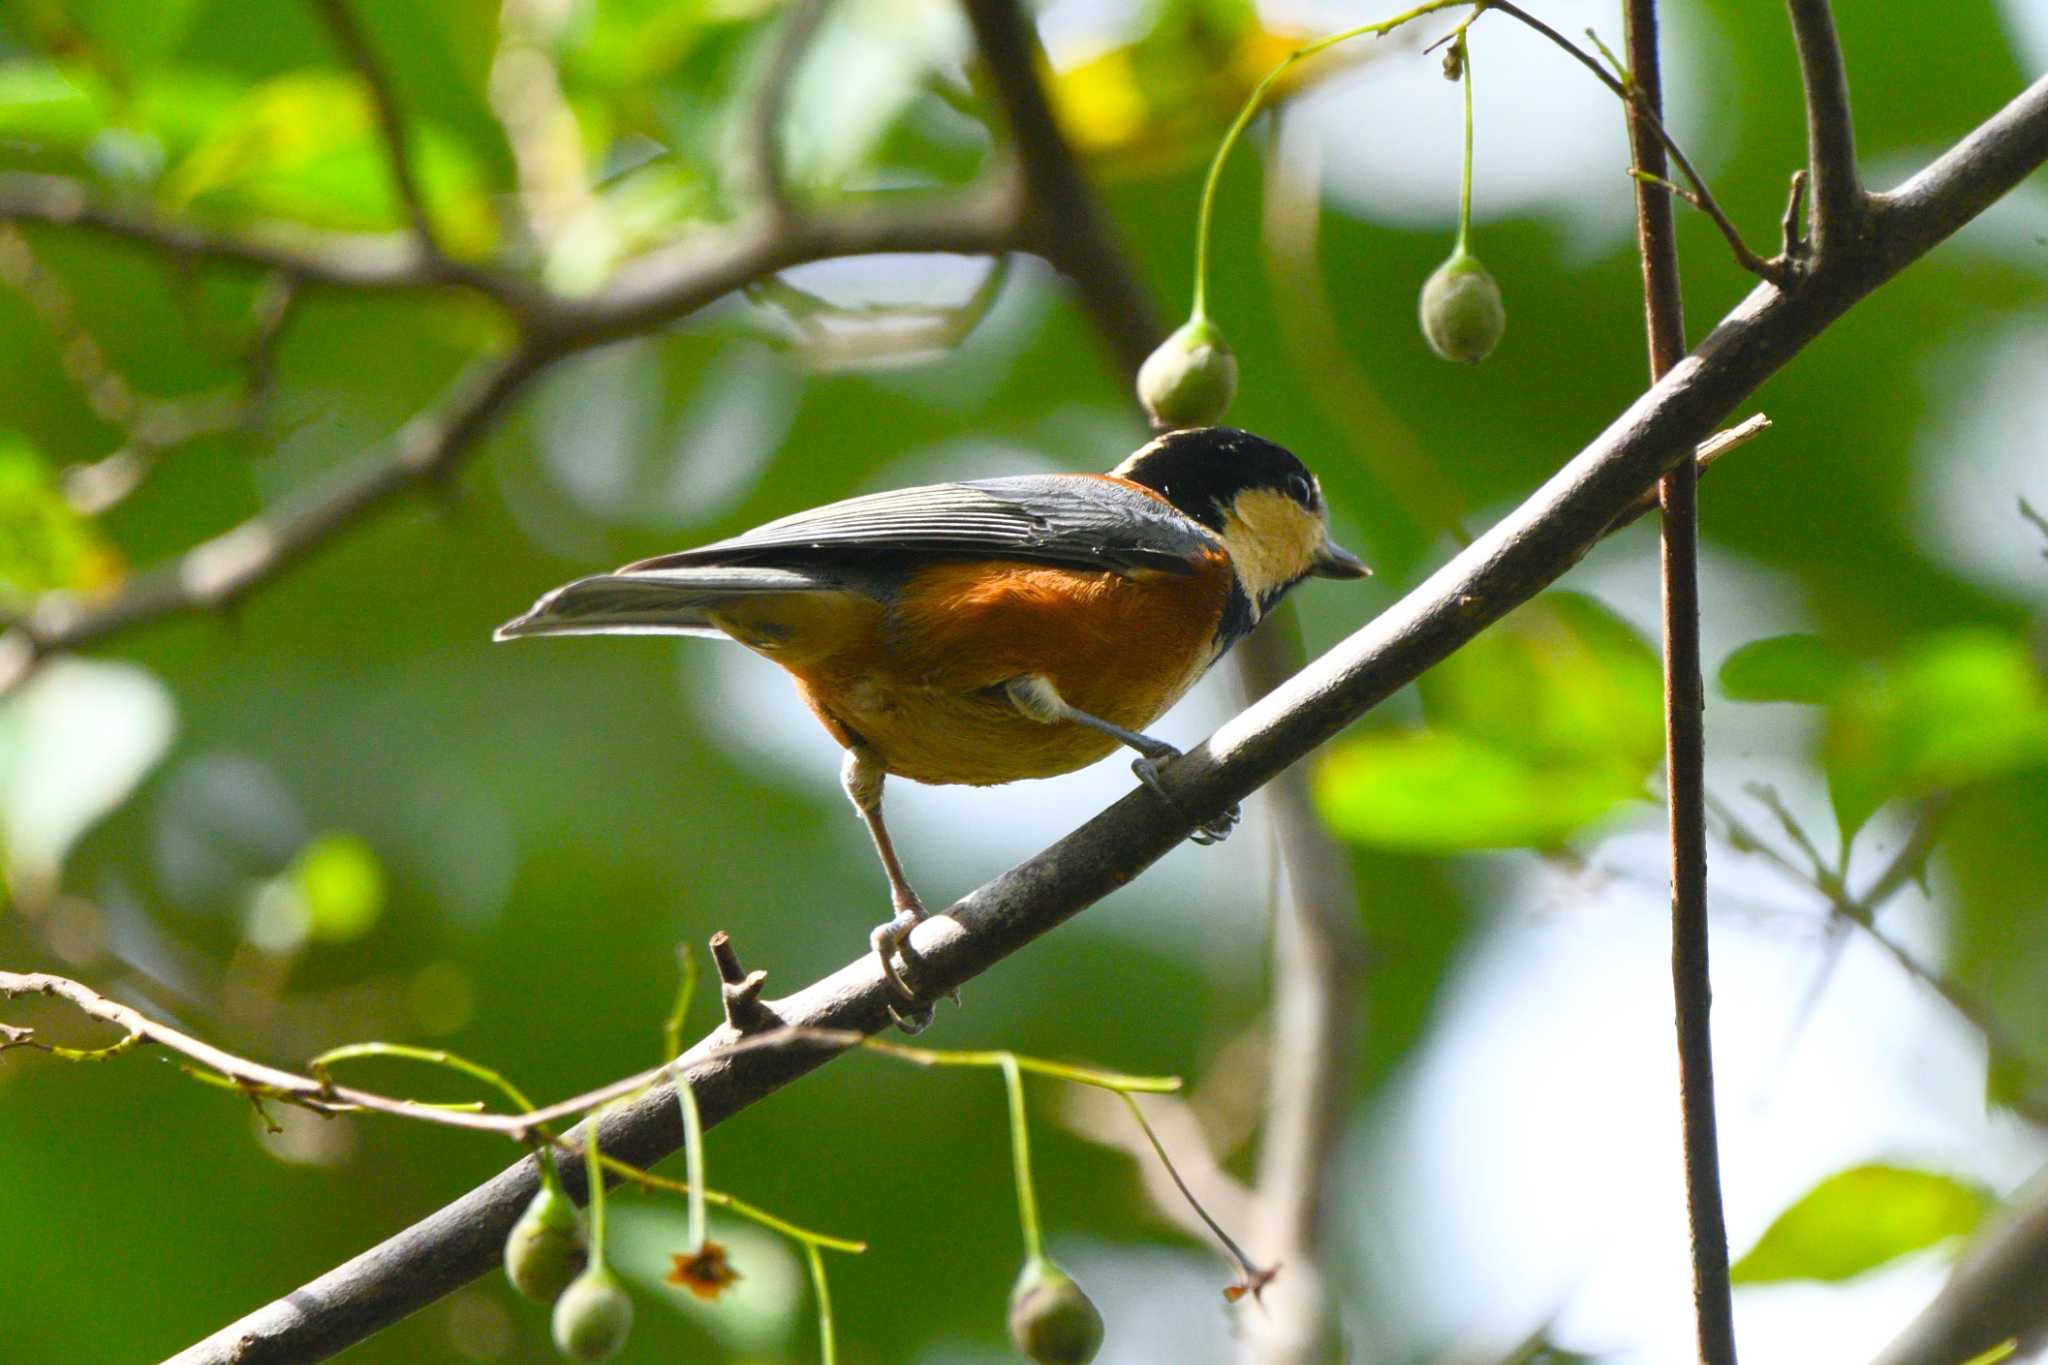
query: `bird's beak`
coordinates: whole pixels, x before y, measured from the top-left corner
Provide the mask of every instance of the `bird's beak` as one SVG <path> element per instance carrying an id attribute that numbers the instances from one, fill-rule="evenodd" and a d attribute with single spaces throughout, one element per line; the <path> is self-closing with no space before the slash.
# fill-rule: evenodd
<path id="1" fill-rule="evenodd" d="M 1370 576 L 1373 570 L 1357 556 L 1331 540 L 1325 539 L 1313 557 L 1310 572 L 1312 576 L 1335 579 L 1357 579 Z"/>

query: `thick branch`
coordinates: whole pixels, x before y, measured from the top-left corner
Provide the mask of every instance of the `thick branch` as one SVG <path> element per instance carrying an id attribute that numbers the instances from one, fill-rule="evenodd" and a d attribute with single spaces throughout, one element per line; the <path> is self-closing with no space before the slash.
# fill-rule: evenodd
<path id="1" fill-rule="evenodd" d="M 1181 841 L 1193 826 L 1256 789 L 1565 572 L 1694 443 L 1845 311 L 1907 263 L 1911 254 L 1875 248 L 1839 268 L 1838 286 L 1786 295 L 1766 285 L 1752 292 L 1697 348 L 1516 510 L 1362 630 L 1231 721 L 1162 774 L 1175 805 L 1137 789 L 1050 848 L 919 926 L 912 937 L 934 990 L 962 985 L 1128 881 Z M 180 1362 L 311 1361 L 362 1339 L 495 1266 L 507 1231 L 536 1186 L 532 1163 L 522 1162 L 398 1235 L 180 1354 Z M 707 1123 L 718 1122 L 825 1062 L 826 1056 L 793 1049 L 722 1053 L 731 1033 L 721 1029 L 692 1047 L 685 1060 Z M 888 1025 L 889 994 L 869 953 L 771 1008 L 789 1025 L 876 1031 Z M 675 1104 L 663 1087 L 611 1113 L 602 1130 L 604 1148 L 644 1166 L 672 1152 L 682 1139 Z M 1927 174 L 1954 193 L 1989 203 L 2036 165 L 1975 139 L 1969 157 L 1994 184 L 1956 176 L 1951 152 Z M 2029 91 L 2022 112 L 2002 119 L 1999 139 L 2048 140 L 2048 101 Z"/>
<path id="2" fill-rule="evenodd" d="M 1868 207 L 1859 179 L 1846 75 L 1829 0 L 1786 0 L 1804 87 L 1811 191 L 1810 239 L 1815 256 L 1825 261 L 1831 246 L 1830 238 L 1857 233 Z"/>

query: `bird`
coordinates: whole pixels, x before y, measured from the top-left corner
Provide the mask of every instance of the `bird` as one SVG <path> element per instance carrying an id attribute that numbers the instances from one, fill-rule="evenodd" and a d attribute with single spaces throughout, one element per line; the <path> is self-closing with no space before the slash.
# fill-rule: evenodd
<path id="1" fill-rule="evenodd" d="M 868 830 L 890 888 L 893 916 L 869 935 L 887 985 L 915 1007 L 922 999 L 892 958 L 916 972 L 907 936 L 927 912 L 909 882 L 882 816 L 882 790 L 889 775 L 929 784 L 993 785 L 1070 773 L 1127 746 L 1137 778 L 1168 801 L 1158 768 L 1180 752 L 1144 730 L 1305 578 L 1358 579 L 1371 570 L 1333 540 L 1319 481 L 1297 457 L 1273 441 L 1231 427 L 1167 431 L 1105 473 L 1032 474 L 920 486 L 863 495 L 792 514 L 719 542 L 643 560 L 559 586 L 495 632 L 494 639 L 591 634 L 681 634 L 733 640 L 787 670 L 807 707 L 844 751 L 841 786 Z M 1191 831 L 1198 844 L 1222 840 L 1238 819 L 1235 808 Z"/>

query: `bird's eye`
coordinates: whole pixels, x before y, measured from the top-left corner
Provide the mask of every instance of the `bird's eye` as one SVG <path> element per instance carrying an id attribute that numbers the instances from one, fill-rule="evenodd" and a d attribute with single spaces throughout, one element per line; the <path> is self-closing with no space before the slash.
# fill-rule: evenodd
<path id="1" fill-rule="evenodd" d="M 1288 476 L 1285 487 L 1290 497 L 1305 507 L 1312 508 L 1316 505 L 1316 495 L 1314 487 L 1308 476 L 1303 473 L 1293 473 Z"/>

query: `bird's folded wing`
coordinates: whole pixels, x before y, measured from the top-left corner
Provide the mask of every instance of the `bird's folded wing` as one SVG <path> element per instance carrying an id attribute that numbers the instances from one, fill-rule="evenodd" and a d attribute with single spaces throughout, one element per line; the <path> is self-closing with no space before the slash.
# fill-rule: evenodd
<path id="1" fill-rule="evenodd" d="M 631 564 L 621 574 L 715 564 L 761 564 L 797 569 L 902 556 L 975 556 L 1124 571 L 1141 570 L 1191 573 L 1220 548 L 1214 536 L 1167 504 L 1122 481 L 1092 476 L 1029 475 L 982 481 L 928 485 L 857 497 L 784 517 L 724 541 Z"/>

